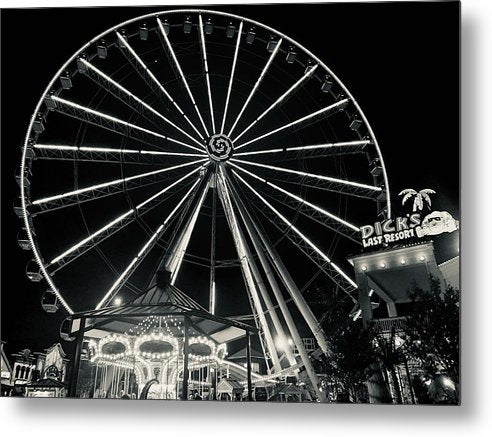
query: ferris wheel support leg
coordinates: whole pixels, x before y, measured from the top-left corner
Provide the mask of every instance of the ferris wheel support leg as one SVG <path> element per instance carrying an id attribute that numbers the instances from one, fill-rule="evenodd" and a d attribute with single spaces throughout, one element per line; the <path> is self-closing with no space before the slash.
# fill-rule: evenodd
<path id="1" fill-rule="evenodd" d="M 270 315 L 271 319 L 280 341 L 285 348 L 284 351 L 291 366 L 297 363 L 291 349 L 288 345 L 288 341 L 281 323 L 279 319 L 265 284 L 258 268 L 251 253 L 248 250 L 248 262 L 264 302 Z M 253 238 L 250 228 L 246 222 L 246 218 L 239 203 L 235 196 L 234 198 L 242 219 L 246 227 L 246 229 L 251 238 L 254 247 L 260 258 L 263 268 L 265 268 L 261 257 L 264 256 L 259 247 Z M 244 241 L 244 236 L 242 236 L 242 237 Z"/>
<path id="2" fill-rule="evenodd" d="M 325 335 L 311 310 L 307 304 L 302 294 L 289 273 L 279 255 L 266 236 L 255 226 L 256 230 L 262 241 L 270 257 L 284 284 L 295 303 L 316 339 L 320 347 L 325 354 L 329 354 L 329 351 Z"/>
<path id="3" fill-rule="evenodd" d="M 215 276 L 216 252 L 216 215 L 217 187 L 217 183 L 216 181 L 217 177 L 214 173 L 211 180 L 212 188 L 212 206 L 211 229 L 211 242 L 210 265 L 209 306 L 209 311 L 211 314 L 215 314 L 216 297 Z"/>
<path id="4" fill-rule="evenodd" d="M 272 270 L 264 253 L 260 243 L 252 225 L 251 220 L 242 203 L 237 202 L 238 208 L 249 236 L 258 255 L 261 264 L 278 303 L 282 314 L 287 324 L 288 329 L 293 338 L 293 340 L 299 350 L 304 349 L 302 342 L 302 340 L 299 345 L 295 338 L 300 337 L 289 310 L 282 295 Z M 285 352 L 290 364 L 293 365 L 297 363 L 291 349 L 288 344 L 285 334 L 282 328 L 283 337 L 282 341 L 286 348 Z M 272 307 L 272 313 L 275 311 Z"/>
<path id="5" fill-rule="evenodd" d="M 255 280 L 259 290 L 267 309 L 271 319 L 276 332 L 280 340 L 283 345 L 288 345 L 288 341 L 283 328 L 278 317 L 265 285 L 257 266 L 251 253 L 248 253 L 249 259 L 248 264 L 249 264 Z M 287 346 L 284 351 L 285 352 L 290 364 L 295 364 L 295 358 L 293 357 L 291 349 Z M 241 237 L 244 239 L 244 236 Z"/>
<path id="6" fill-rule="evenodd" d="M 246 337 L 247 341 L 246 345 L 247 359 L 247 397 L 248 401 L 252 401 L 252 381 L 251 374 L 252 370 L 251 355 L 251 335 L 250 330 L 246 331 Z"/>
<path id="7" fill-rule="evenodd" d="M 260 232 L 249 213 L 242 202 L 238 200 L 237 204 L 242 218 L 248 233 L 252 241 L 266 275 L 287 325 L 289 331 L 296 346 L 309 378 L 318 397 L 322 403 L 325 399 L 324 392 L 318 392 L 319 380 L 309 357 L 306 351 L 301 337 L 276 280 L 274 273 L 266 256 L 264 250 L 258 238 Z M 287 342 L 285 348 L 291 352 Z"/>
<path id="8" fill-rule="evenodd" d="M 307 304 L 299 289 L 290 275 L 275 249 L 267 246 L 267 249 L 284 283 L 295 303 L 315 337 L 320 347 L 325 354 L 329 354 L 329 351 L 325 335 L 311 310 Z"/>
<path id="9" fill-rule="evenodd" d="M 252 257 L 237 220 L 234 212 L 233 207 L 226 184 L 224 173 L 222 167 L 219 167 L 218 184 L 219 195 L 231 230 L 238 255 L 245 280 L 247 289 L 251 295 L 260 323 L 261 328 L 265 336 L 267 347 L 276 371 L 280 371 L 281 367 L 275 347 L 272 335 L 268 324 L 265 315 L 252 272 L 252 270 L 248 261 L 252 259 Z"/>

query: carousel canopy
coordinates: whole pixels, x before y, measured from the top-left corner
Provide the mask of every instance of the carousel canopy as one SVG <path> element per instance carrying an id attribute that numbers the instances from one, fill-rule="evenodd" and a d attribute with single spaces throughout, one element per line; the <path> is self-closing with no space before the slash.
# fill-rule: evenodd
<path id="1" fill-rule="evenodd" d="M 224 343 L 237 339 L 244 335 L 246 331 L 256 331 L 256 328 L 235 319 L 213 315 L 182 291 L 166 280 L 161 283 L 157 282 L 146 291 L 142 293 L 129 302 L 123 305 L 103 308 L 79 313 L 72 315 L 72 333 L 79 329 L 79 322 L 81 318 L 86 318 L 85 336 L 99 338 L 106 336 L 108 332 L 117 333 L 124 333 L 139 323 L 142 318 L 153 316 L 171 316 L 175 318 L 187 317 L 190 322 L 190 332 L 195 334 L 208 336 L 218 343 Z"/>

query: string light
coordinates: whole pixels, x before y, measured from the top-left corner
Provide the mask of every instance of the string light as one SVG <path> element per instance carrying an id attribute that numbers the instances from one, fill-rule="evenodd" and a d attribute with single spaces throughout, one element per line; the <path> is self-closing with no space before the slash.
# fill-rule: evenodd
<path id="1" fill-rule="evenodd" d="M 95 351 L 92 360 L 104 360 L 113 364 L 117 361 L 130 356 L 144 360 L 148 360 L 157 361 L 169 358 L 174 358 L 183 353 L 183 343 L 184 331 L 178 319 L 172 316 L 148 316 L 124 334 L 111 334 L 101 339 L 98 343 L 93 340 L 89 341 L 89 348 Z M 210 352 L 205 354 L 201 354 L 190 352 L 189 357 L 190 361 L 197 363 L 202 366 L 203 362 L 221 363 L 227 355 L 227 348 L 226 344 L 218 344 L 204 336 L 196 336 L 188 338 L 189 345 L 205 345 Z M 170 350 L 163 352 L 156 352 L 142 351 L 142 345 L 152 341 L 157 341 L 169 344 Z M 125 348 L 124 352 L 113 354 L 102 353 L 102 349 L 107 343 L 116 342 L 123 344 Z"/>
<path id="2" fill-rule="evenodd" d="M 152 333 L 137 337 L 134 345 L 133 352 L 135 356 L 140 356 L 145 359 L 160 360 L 168 358 L 177 353 L 178 349 L 178 342 L 176 338 L 172 336 L 159 333 L 152 332 Z M 171 347 L 170 351 L 158 352 L 154 352 L 142 351 L 142 346 L 148 342 L 160 342 L 163 344 L 168 343 Z"/>
<path id="3" fill-rule="evenodd" d="M 100 359 L 112 361 L 116 360 L 120 360 L 125 357 L 131 355 L 132 351 L 131 345 L 129 340 L 126 336 L 112 333 L 100 340 L 97 344 L 95 348 L 95 352 L 93 360 Z M 105 345 L 110 343 L 118 343 L 124 346 L 124 351 L 116 353 L 104 353 L 103 349 Z"/>

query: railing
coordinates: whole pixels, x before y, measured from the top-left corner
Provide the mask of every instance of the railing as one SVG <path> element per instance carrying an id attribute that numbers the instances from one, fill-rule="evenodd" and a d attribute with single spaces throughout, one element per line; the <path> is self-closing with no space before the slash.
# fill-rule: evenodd
<path id="1" fill-rule="evenodd" d="M 388 333 L 395 329 L 395 332 L 401 331 L 404 329 L 406 318 L 404 317 L 392 317 L 394 318 L 373 319 L 374 328 L 378 331 L 384 333 Z"/>

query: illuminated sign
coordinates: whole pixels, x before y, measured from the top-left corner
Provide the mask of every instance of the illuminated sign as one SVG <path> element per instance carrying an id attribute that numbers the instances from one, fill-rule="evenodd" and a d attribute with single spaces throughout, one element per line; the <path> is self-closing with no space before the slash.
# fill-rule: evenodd
<path id="1" fill-rule="evenodd" d="M 376 222 L 370 225 L 361 226 L 361 235 L 362 243 L 364 248 L 395 243 L 413 238 L 422 238 L 426 236 L 438 235 L 444 233 L 451 233 L 459 229 L 459 221 L 454 219 L 450 213 L 446 211 L 434 211 L 424 215 L 420 212 L 415 211 L 422 211 L 425 204 L 431 205 L 429 194 L 435 194 L 434 190 L 425 189 L 418 192 L 414 190 L 408 189 L 399 193 L 403 196 L 402 204 L 412 197 L 414 197 L 413 210 L 415 212 L 404 217 L 397 217 Z"/>

